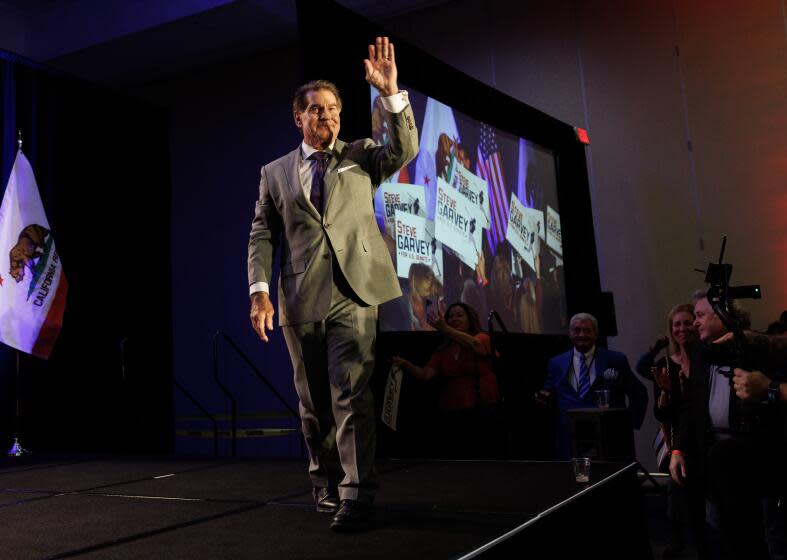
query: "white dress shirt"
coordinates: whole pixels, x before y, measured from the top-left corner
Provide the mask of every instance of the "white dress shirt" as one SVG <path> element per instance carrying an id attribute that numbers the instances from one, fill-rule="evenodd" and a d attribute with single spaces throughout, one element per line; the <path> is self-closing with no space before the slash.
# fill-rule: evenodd
<path id="1" fill-rule="evenodd" d="M 708 407 L 711 423 L 714 428 L 729 428 L 729 417 L 730 395 L 731 389 L 728 377 L 724 376 L 716 365 L 709 366 L 709 396 Z"/>

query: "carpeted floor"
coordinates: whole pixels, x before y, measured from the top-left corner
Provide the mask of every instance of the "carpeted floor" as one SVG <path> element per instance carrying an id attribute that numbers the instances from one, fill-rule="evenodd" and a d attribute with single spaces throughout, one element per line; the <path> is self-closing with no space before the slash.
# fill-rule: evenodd
<path id="1" fill-rule="evenodd" d="M 377 498 L 373 529 L 353 536 L 333 534 L 329 529 L 330 517 L 315 512 L 303 461 L 252 461 L 85 457 L 33 457 L 0 460 L 0 558 L 156 558 L 175 559 L 314 558 L 327 559 L 462 558 L 511 530 L 522 531 L 525 523 L 531 540 L 553 529 L 540 519 L 560 503 L 586 503 L 593 508 L 605 500 L 605 482 L 633 469 L 620 464 L 593 465 L 591 485 L 576 485 L 570 463 L 512 462 L 391 462 L 381 466 L 382 484 Z M 547 518 L 562 523 L 556 513 Z"/>

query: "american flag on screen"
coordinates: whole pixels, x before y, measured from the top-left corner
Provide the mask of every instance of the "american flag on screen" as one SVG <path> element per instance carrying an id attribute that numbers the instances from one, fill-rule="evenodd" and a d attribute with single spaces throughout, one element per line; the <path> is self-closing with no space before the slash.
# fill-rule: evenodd
<path id="1" fill-rule="evenodd" d="M 486 180 L 490 187 L 489 198 L 490 196 L 491 225 L 487 232 L 487 239 L 494 254 L 497 244 L 505 239 L 509 209 L 508 195 L 505 183 L 499 151 L 496 141 L 494 132 L 490 126 L 482 123 L 477 157 L 476 174 Z"/>

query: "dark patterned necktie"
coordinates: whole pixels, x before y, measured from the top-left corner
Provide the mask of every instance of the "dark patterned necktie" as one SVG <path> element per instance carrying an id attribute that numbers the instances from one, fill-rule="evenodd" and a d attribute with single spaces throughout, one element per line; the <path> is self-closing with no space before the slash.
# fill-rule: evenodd
<path id="1" fill-rule="evenodd" d="M 313 161 L 312 166 L 312 182 L 310 194 L 310 201 L 322 216 L 323 210 L 324 178 L 327 169 L 330 156 L 327 152 L 317 151 L 308 158 Z"/>

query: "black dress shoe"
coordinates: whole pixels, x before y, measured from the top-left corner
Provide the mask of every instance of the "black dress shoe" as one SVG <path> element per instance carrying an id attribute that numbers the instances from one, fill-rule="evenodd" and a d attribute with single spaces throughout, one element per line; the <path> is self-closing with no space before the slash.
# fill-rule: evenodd
<path id="1" fill-rule="evenodd" d="M 315 502 L 317 511 L 321 513 L 336 513 L 339 508 L 340 501 L 337 491 L 331 488 L 325 488 L 315 487 L 313 490 L 313 495 Z"/>
<path id="2" fill-rule="evenodd" d="M 365 529 L 369 527 L 372 510 L 373 505 L 355 500 L 343 499 L 341 502 L 340 508 L 334 517 L 330 527 L 333 531 L 340 532 L 350 532 Z"/>

